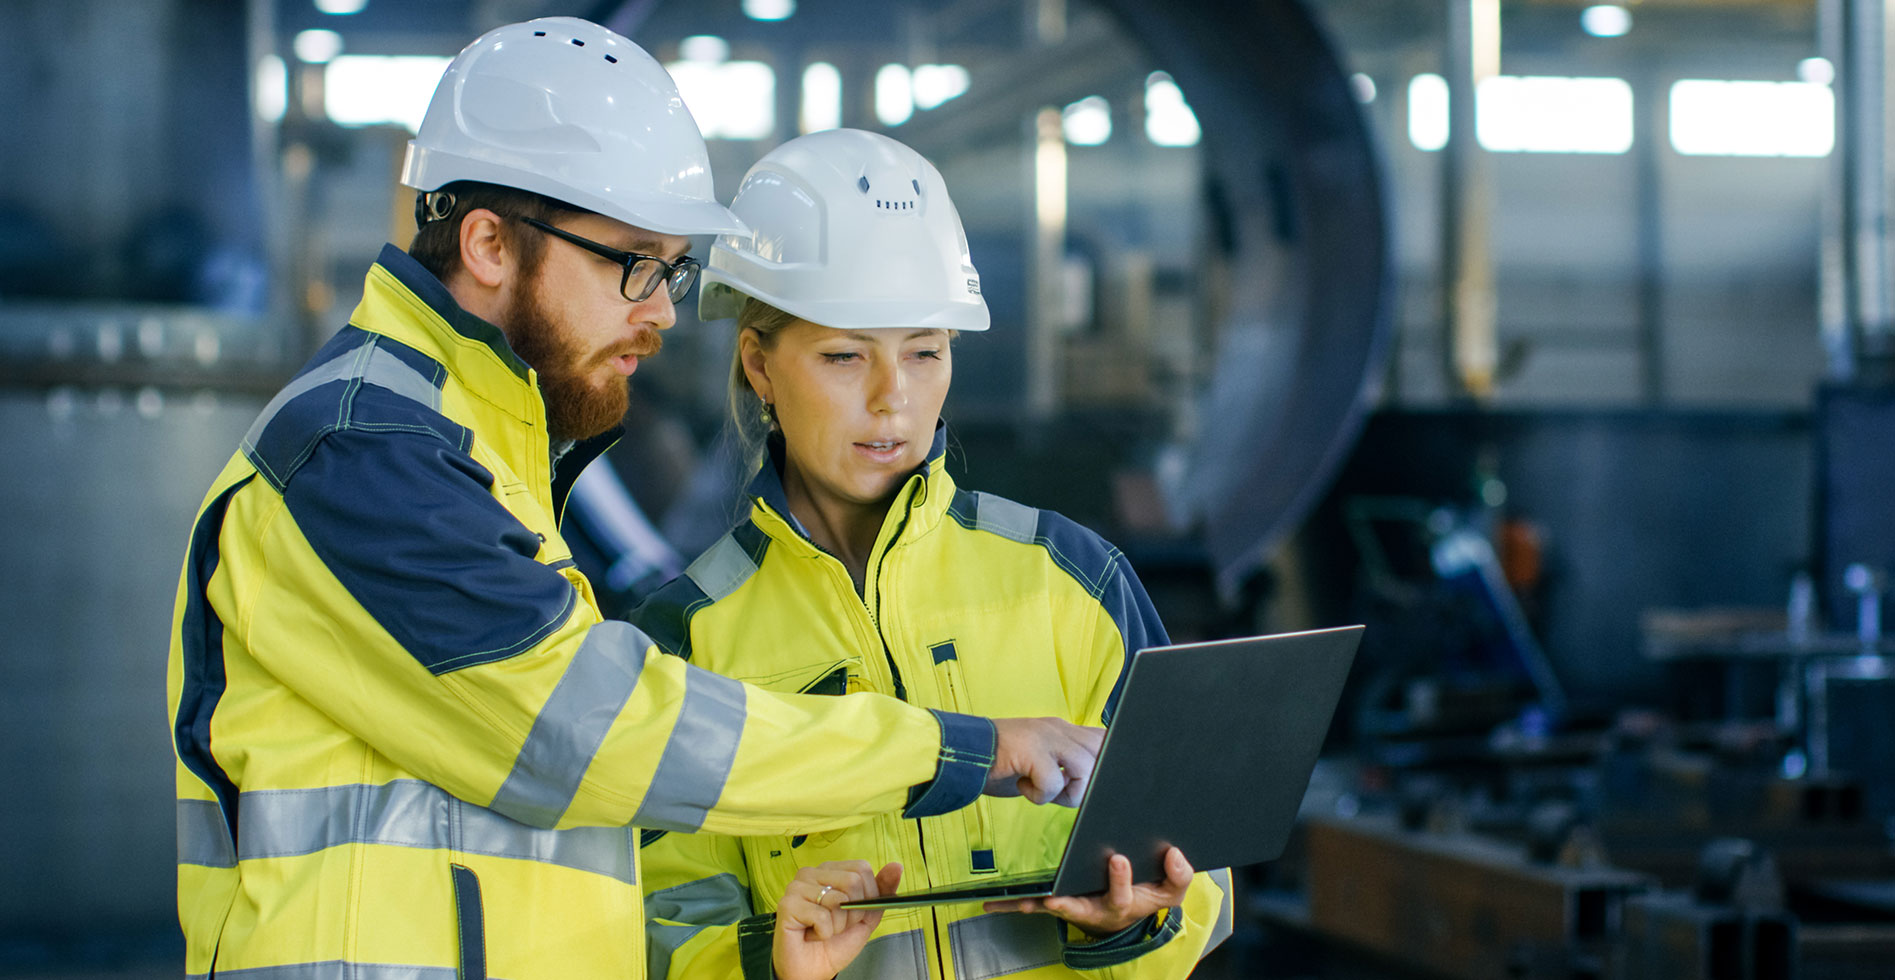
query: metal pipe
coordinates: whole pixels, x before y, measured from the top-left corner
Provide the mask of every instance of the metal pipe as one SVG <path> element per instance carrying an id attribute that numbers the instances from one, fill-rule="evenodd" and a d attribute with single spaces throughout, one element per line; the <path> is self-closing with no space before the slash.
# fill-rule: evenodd
<path id="1" fill-rule="evenodd" d="M 1027 408 L 1030 417 L 1041 422 L 1050 418 L 1059 406 L 1058 375 L 1060 321 L 1063 314 L 1063 267 L 1067 220 L 1067 157 L 1060 109 L 1046 106 L 1029 120 L 1030 162 L 1033 173 L 1033 203 L 1029 261 L 1030 283 L 1027 356 Z"/>
<path id="2" fill-rule="evenodd" d="M 1635 99 L 1636 125 L 1633 149 L 1636 171 L 1637 336 L 1640 354 L 1640 394 L 1647 405 L 1657 407 L 1665 401 L 1666 365 L 1663 328 L 1665 267 L 1662 172 L 1659 162 L 1659 147 L 1665 136 L 1656 98 Z M 1648 70 L 1640 80 L 1639 91 L 1659 92 L 1658 77 Z"/>
<path id="3" fill-rule="evenodd" d="M 1825 200 L 1821 322 L 1830 378 L 1840 382 L 1886 383 L 1895 379 L 1895 322 L 1890 297 L 1891 254 L 1888 188 L 1891 132 L 1884 119 L 1894 81 L 1887 68 L 1891 23 L 1884 0 L 1821 0 L 1818 28 L 1823 50 L 1836 69 L 1838 151 L 1832 155 L 1831 185 Z"/>
<path id="4" fill-rule="evenodd" d="M 1497 312 L 1490 227 L 1494 196 L 1490 162 L 1477 143 L 1477 93 L 1481 82 L 1498 74 L 1500 58 L 1500 17 L 1498 0 L 1447 0 L 1444 71 L 1449 91 L 1449 136 L 1442 155 L 1441 287 L 1444 365 L 1449 392 L 1482 401 L 1492 394 L 1498 361 Z"/>

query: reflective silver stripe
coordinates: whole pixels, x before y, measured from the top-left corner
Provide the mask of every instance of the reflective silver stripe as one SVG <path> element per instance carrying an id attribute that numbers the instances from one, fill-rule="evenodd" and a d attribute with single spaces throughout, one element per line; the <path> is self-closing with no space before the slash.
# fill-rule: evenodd
<path id="1" fill-rule="evenodd" d="M 176 806 L 178 863 L 219 868 L 235 867 L 236 859 L 227 824 L 217 801 L 178 799 Z"/>
<path id="2" fill-rule="evenodd" d="M 628 828 L 587 827 L 556 831 L 525 826 L 490 810 L 460 800 L 431 784 L 417 780 L 400 780 L 378 785 L 353 784 L 302 790 L 251 791 L 239 797 L 238 857 L 245 861 L 305 855 L 350 843 L 439 849 L 552 864 L 611 877 L 627 884 L 636 884 L 632 833 Z"/>
<path id="3" fill-rule="evenodd" d="M 1000 497 L 982 492 L 976 492 L 976 527 L 1012 540 L 1030 544 L 1036 537 L 1039 513 L 1037 509 Z"/>
<path id="4" fill-rule="evenodd" d="M 633 825 L 641 828 L 693 832 L 701 826 L 707 811 L 717 803 L 732 766 L 747 716 L 744 687 L 740 682 L 694 667 L 688 667 L 684 702 Z"/>
<path id="5" fill-rule="evenodd" d="M 648 977 L 661 979 L 668 975 L 672 954 L 708 926 L 732 924 L 752 914 L 748 890 L 733 874 L 724 873 L 669 888 L 646 896 Z"/>
<path id="6" fill-rule="evenodd" d="M 758 570 L 758 566 L 731 533 L 727 533 L 688 566 L 684 574 L 712 601 L 719 601 L 731 594 Z"/>
<path id="7" fill-rule="evenodd" d="M 1229 867 L 1210 870 L 1207 875 L 1222 891 L 1222 899 L 1215 925 L 1208 940 L 1200 953 L 1200 960 L 1229 937 L 1233 931 L 1234 895 Z"/>
<path id="8" fill-rule="evenodd" d="M 512 769 L 490 806 L 512 818 L 537 827 L 554 827 L 568 807 L 607 732 L 622 711 L 639 678 L 651 640 L 644 633 L 622 621 L 609 620 L 594 625 L 535 720 Z"/>
<path id="9" fill-rule="evenodd" d="M 950 923 L 949 932 L 957 980 L 982 980 L 1062 963 L 1064 922 L 1051 916 L 1014 914 L 989 914 Z"/>
<path id="10" fill-rule="evenodd" d="M 340 380 L 357 378 L 397 393 L 439 412 L 442 392 L 435 385 L 392 353 L 379 349 L 372 341 L 342 354 L 309 371 L 286 386 L 270 401 L 256 419 L 243 440 L 242 447 L 246 454 L 254 454 L 256 445 L 269 424 L 289 401 L 321 385 Z"/>
<path id="11" fill-rule="evenodd" d="M 919 929 L 876 938 L 867 944 L 860 955 L 838 975 L 838 980 L 924 980 L 928 976 L 923 943 L 923 934 Z"/>
<path id="12" fill-rule="evenodd" d="M 237 969 L 218 968 L 215 975 L 220 978 L 243 978 L 252 980 L 456 980 L 456 968 L 354 962 L 334 960 L 317 962 Z M 191 975 L 188 980 L 203 980 L 210 975 Z"/>

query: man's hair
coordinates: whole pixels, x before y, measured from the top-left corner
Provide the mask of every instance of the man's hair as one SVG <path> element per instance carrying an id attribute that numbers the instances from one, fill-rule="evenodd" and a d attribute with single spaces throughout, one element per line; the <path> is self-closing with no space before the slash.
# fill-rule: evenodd
<path id="1" fill-rule="evenodd" d="M 529 273 L 536 268 L 545 243 L 541 234 L 522 234 L 514 219 L 534 218 L 550 223 L 563 214 L 583 213 L 578 209 L 540 194 L 515 188 L 473 181 L 454 181 L 432 193 L 452 195 L 452 206 L 442 218 L 423 221 L 429 209 L 423 205 L 428 194 L 418 196 L 416 212 L 419 228 L 408 250 L 411 256 L 444 284 L 461 265 L 459 237 L 462 221 L 470 211 L 483 208 L 503 218 L 501 233 L 508 245 L 518 250 L 523 268 Z"/>

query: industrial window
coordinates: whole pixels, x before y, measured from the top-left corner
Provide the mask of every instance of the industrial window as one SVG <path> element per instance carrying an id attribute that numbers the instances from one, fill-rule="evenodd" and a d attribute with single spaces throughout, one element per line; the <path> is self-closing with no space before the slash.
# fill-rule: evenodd
<path id="1" fill-rule="evenodd" d="M 324 70 L 324 111 L 331 121 L 344 126 L 399 124 L 414 132 L 418 130 L 434 91 L 451 58 L 438 56 L 399 56 L 343 55 L 329 62 Z"/>
<path id="2" fill-rule="evenodd" d="M 877 119 L 885 126 L 897 126 L 905 122 L 912 116 L 914 109 L 914 93 L 910 70 L 903 64 L 886 64 L 879 69 L 875 79 L 874 102 Z"/>
<path id="3" fill-rule="evenodd" d="M 1684 155 L 1820 157 L 1830 154 L 1835 140 L 1835 114 L 1833 94 L 1828 85 L 1811 82 L 1704 80 L 1679 80 L 1670 88 L 1670 138 L 1675 151 Z"/>
<path id="4" fill-rule="evenodd" d="M 971 77 L 966 68 L 955 64 L 923 64 L 915 67 L 912 73 L 913 98 L 915 107 L 921 110 L 932 109 L 965 93 L 969 88 Z"/>
<path id="5" fill-rule="evenodd" d="M 815 62 L 805 68 L 802 76 L 800 102 L 800 132 L 809 133 L 841 127 L 842 103 L 842 84 L 839 70 L 835 65 L 825 62 Z"/>
<path id="6" fill-rule="evenodd" d="M 1201 130 L 1198 120 L 1175 81 L 1166 72 L 1154 72 L 1147 76 L 1145 88 L 1145 128 L 1148 139 L 1157 146 L 1186 147 L 1197 145 L 1201 136 Z"/>
<path id="7" fill-rule="evenodd" d="M 757 61 L 715 61 L 686 59 L 664 65 L 678 86 L 680 95 L 706 138 L 753 140 L 771 137 L 775 124 L 775 74 L 768 64 Z"/>
<path id="8" fill-rule="evenodd" d="M 1062 129 L 1067 142 L 1074 145 L 1089 146 L 1101 145 L 1107 142 L 1112 132 L 1111 110 L 1107 100 L 1097 95 L 1086 97 L 1065 106 L 1062 113 Z"/>
<path id="9" fill-rule="evenodd" d="M 1482 81 L 1476 96 L 1476 137 L 1484 149 L 1497 152 L 1619 154 L 1629 150 L 1634 136 L 1633 97 L 1630 85 L 1623 79 L 1607 77 L 1498 76 Z M 1409 133 L 1412 144 L 1423 150 L 1437 150 L 1446 145 L 1449 130 L 1448 85 L 1438 74 L 1416 75 L 1409 87 Z"/>

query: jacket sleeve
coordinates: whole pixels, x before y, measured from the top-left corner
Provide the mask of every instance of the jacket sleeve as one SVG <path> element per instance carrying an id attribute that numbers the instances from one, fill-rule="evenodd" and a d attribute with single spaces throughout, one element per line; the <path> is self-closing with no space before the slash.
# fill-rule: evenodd
<path id="1" fill-rule="evenodd" d="M 641 849 L 641 873 L 645 890 L 648 975 L 652 980 L 719 980 L 742 975 L 739 924 L 753 915 L 748 871 L 739 839 L 713 834 L 665 834 Z"/>
<path id="2" fill-rule="evenodd" d="M 978 796 L 992 762 L 994 730 L 987 720 L 925 711 L 868 693 L 841 698 L 773 694 L 706 672 L 658 652 L 644 633 L 624 622 L 601 622 L 576 571 L 541 563 L 541 539 L 495 498 L 493 475 L 460 448 L 426 433 L 390 429 L 338 431 L 319 441 L 281 487 L 280 510 L 253 516 L 239 526 L 257 529 L 255 592 L 219 611 L 265 670 L 397 765 L 463 798 L 533 826 L 623 825 L 732 834 L 800 833 L 844 826 L 907 805 L 911 815 L 947 812 Z M 277 499 L 260 487 L 252 505 L 269 509 Z"/>
<path id="3" fill-rule="evenodd" d="M 1144 920 L 1111 937 L 1092 939 L 1069 926 L 1063 960 L 1068 967 L 1119 980 L 1166 980 L 1188 976 L 1201 958 L 1231 935 L 1234 908 L 1230 868 L 1197 871 L 1182 903 Z M 1091 692 L 1079 716 L 1091 723 L 1110 723 L 1133 655 L 1140 649 L 1169 644 L 1169 638 L 1136 574 L 1122 554 L 1108 546 L 1110 558 L 1098 597 L 1099 606 L 1083 657 L 1094 672 L 1089 684 L 1074 687 Z"/>

